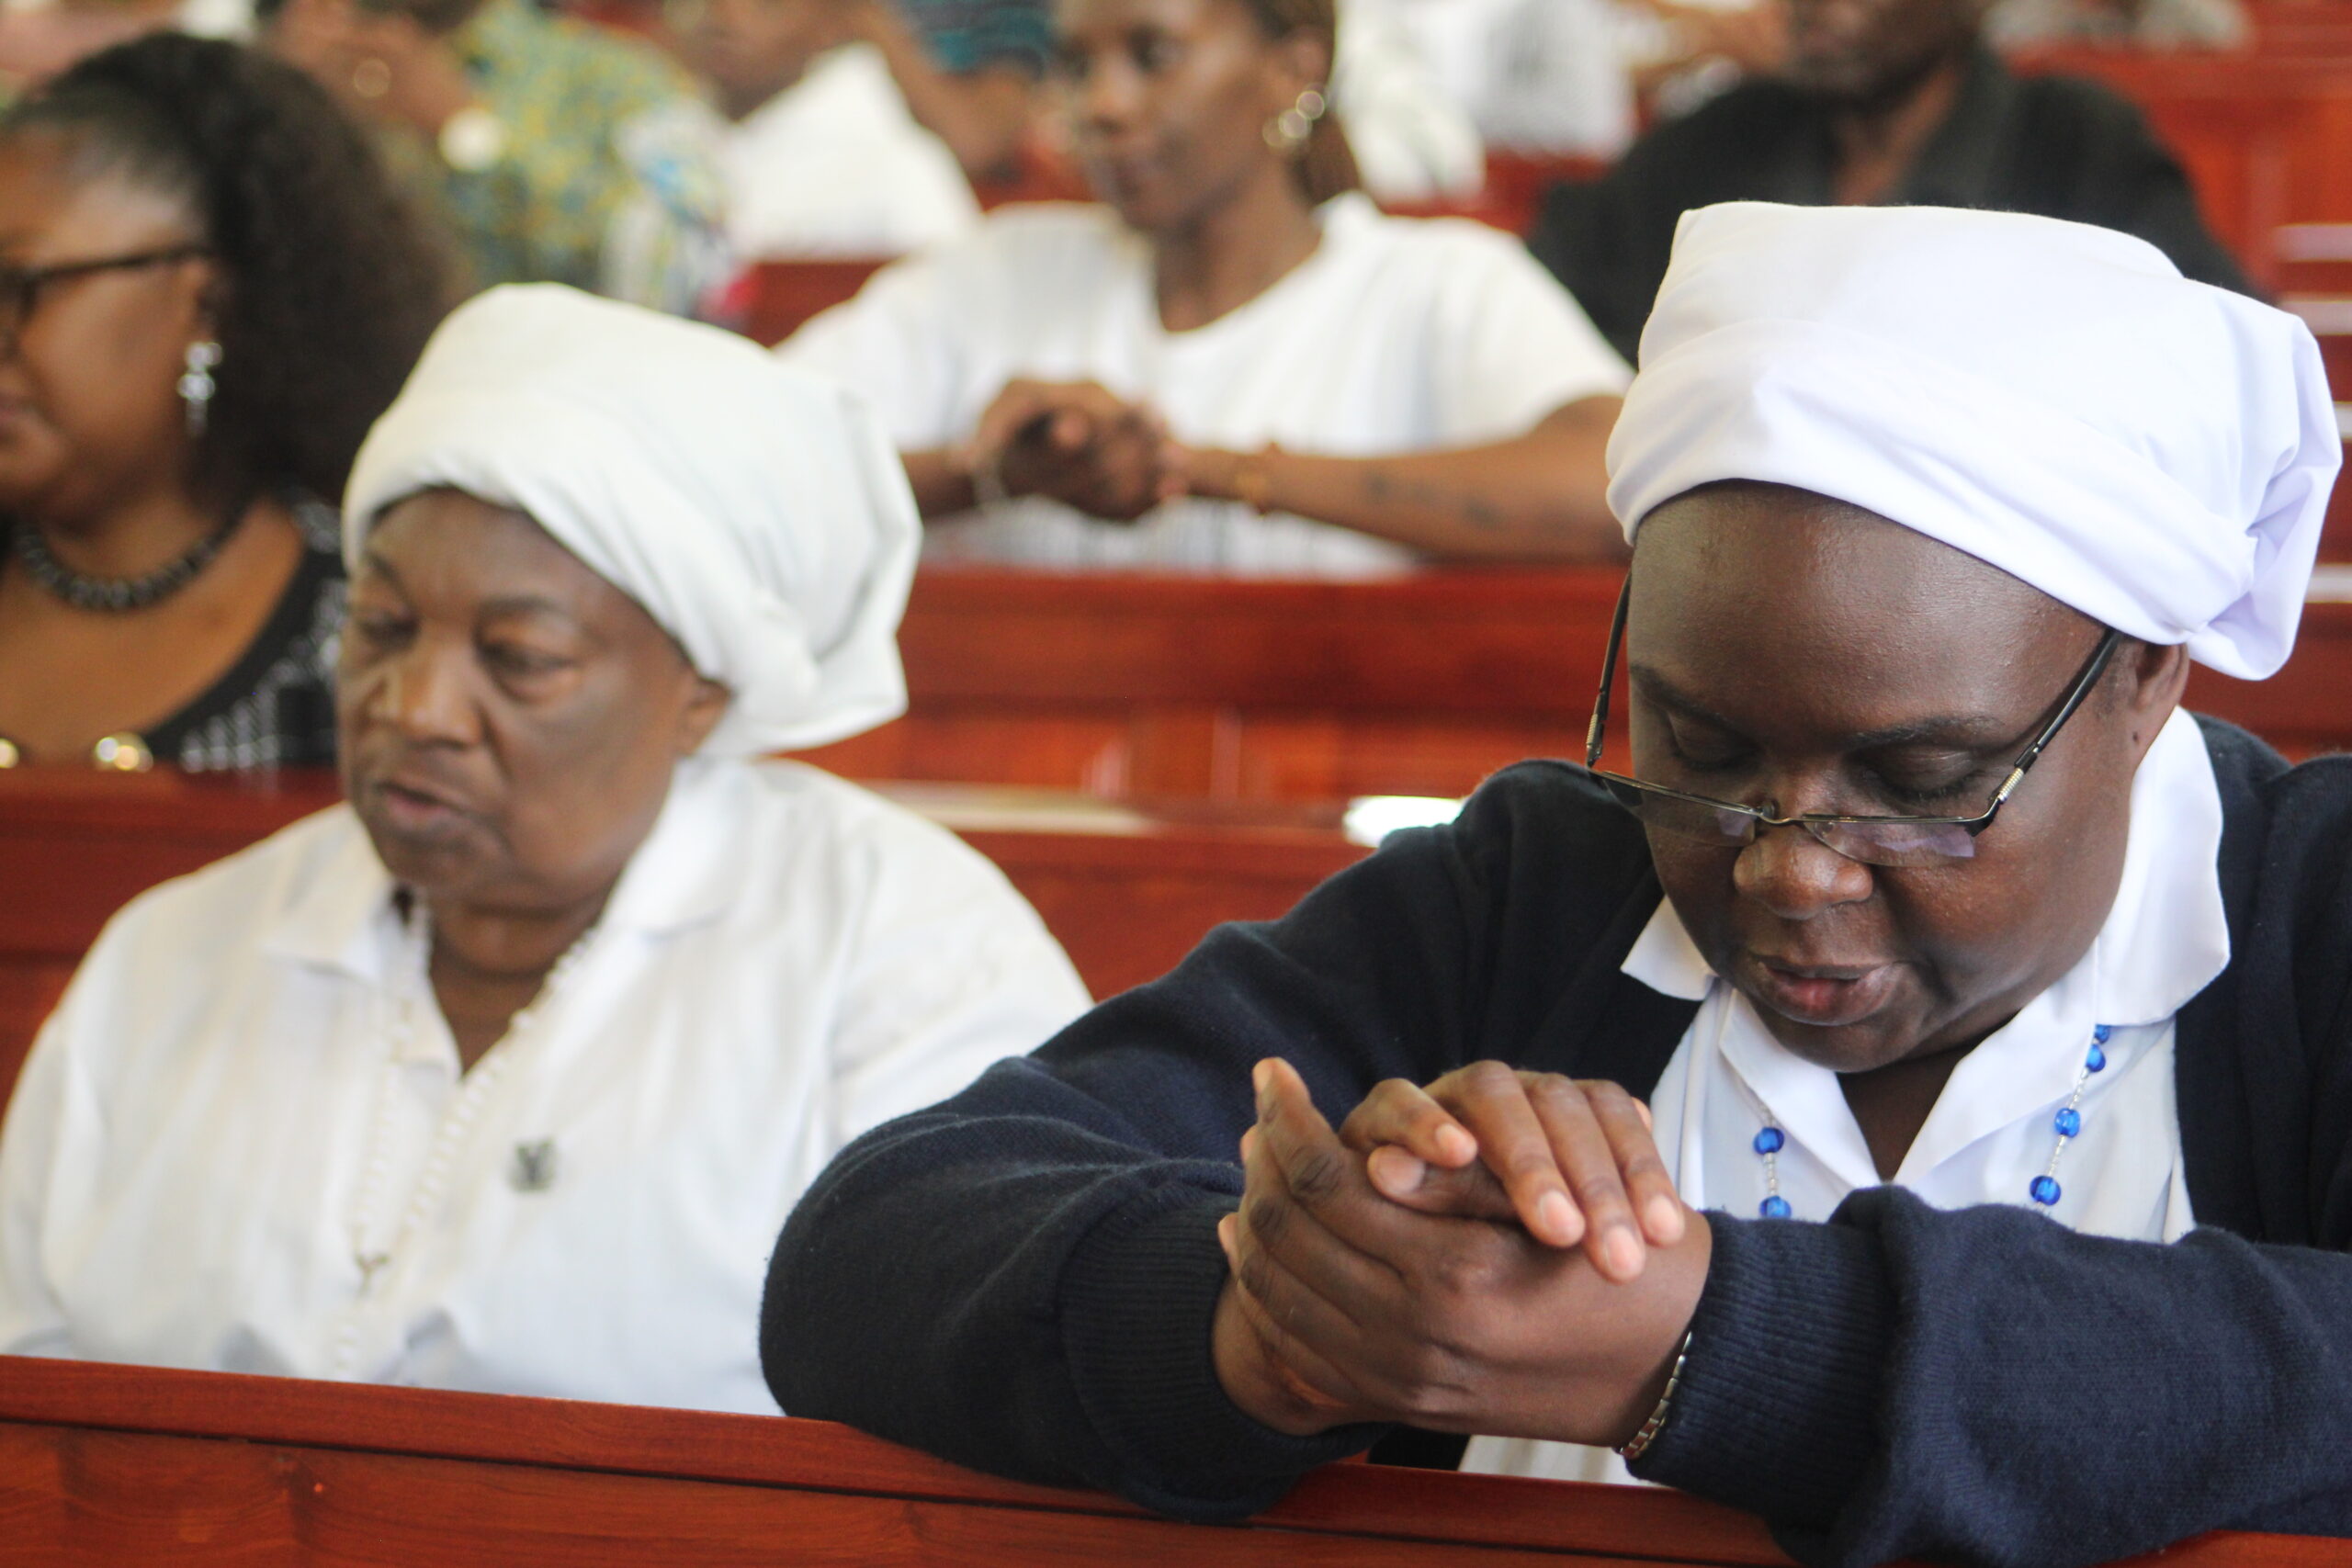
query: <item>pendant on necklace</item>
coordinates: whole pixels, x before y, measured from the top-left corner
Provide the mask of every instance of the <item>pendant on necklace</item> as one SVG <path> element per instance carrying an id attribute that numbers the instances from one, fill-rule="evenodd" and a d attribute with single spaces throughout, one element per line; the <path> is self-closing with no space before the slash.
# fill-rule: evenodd
<path id="1" fill-rule="evenodd" d="M 510 1185 L 518 1192 L 530 1193 L 546 1191 L 554 1185 L 558 1171 L 557 1148 L 553 1137 L 516 1143 L 509 1173 Z"/>

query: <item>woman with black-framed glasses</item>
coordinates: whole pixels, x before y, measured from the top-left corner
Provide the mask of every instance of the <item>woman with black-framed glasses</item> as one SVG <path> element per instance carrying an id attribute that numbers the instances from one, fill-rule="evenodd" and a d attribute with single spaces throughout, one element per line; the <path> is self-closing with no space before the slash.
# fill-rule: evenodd
<path id="1" fill-rule="evenodd" d="M 40 762 L 138 770 L 158 761 L 202 770 L 327 763 L 334 758 L 331 666 L 345 600 L 334 507 L 361 434 L 393 395 L 447 299 L 438 252 L 397 198 L 369 148 L 322 92 L 294 70 L 230 44 L 162 34 L 95 54 L 0 117 L 0 768 Z"/>
<path id="2" fill-rule="evenodd" d="M 1399 834 L 1274 924 L 1219 930 L 1169 977 L 1103 1005 L 1031 1057 L 845 1151 L 786 1225 L 769 1274 L 769 1378 L 784 1405 L 1030 1479 L 1094 1483 L 1190 1518 L 1251 1512 L 1307 1468 L 1384 1440 L 1491 1472 L 1659 1481 L 1763 1513 L 1800 1558 L 1843 1566 L 1917 1556 L 2052 1567 L 2108 1560 L 2219 1526 L 2352 1535 L 2352 761 L 2289 763 L 2252 737 L 2179 710 L 2190 661 L 2259 680 L 2290 653 L 2341 444 L 2314 343 L 2291 317 L 2182 278 L 2141 241 L 2015 214 L 1738 205 L 1689 214 L 1611 450 L 1611 501 L 1635 548 L 1584 765 L 1532 761 L 1498 773 L 1447 827 Z M 1609 751 L 1609 679 L 1623 670 L 1628 761 Z"/>

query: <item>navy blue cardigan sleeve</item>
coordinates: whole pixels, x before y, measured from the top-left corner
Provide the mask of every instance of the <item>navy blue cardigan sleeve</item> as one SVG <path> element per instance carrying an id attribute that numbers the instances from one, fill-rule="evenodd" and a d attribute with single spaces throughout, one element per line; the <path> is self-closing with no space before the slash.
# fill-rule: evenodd
<path id="1" fill-rule="evenodd" d="M 1856 1567 L 1911 1557 L 2035 1568 L 2104 1562 L 2217 1528 L 2352 1535 L 2352 1257 L 2317 1248 L 2262 1245 L 2205 1228 L 2171 1246 L 2080 1235 L 2036 1214 L 1997 1205 L 1938 1213 L 1899 1189 L 1856 1193 L 1827 1225 L 1713 1218 L 1718 1245 L 1674 1415 L 1637 1469 L 1645 1476 L 1763 1514 L 1801 1561 Z"/>

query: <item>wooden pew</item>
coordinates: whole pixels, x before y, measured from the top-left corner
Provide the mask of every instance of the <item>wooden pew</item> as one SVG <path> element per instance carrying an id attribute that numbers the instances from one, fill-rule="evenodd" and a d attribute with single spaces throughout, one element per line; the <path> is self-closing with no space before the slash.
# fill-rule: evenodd
<path id="1" fill-rule="evenodd" d="M 561 1562 L 569 1568 L 692 1568 L 770 1562 L 861 1568 L 1149 1567 L 1212 1562 L 1235 1568 L 1535 1568 L 1539 1564 L 1783 1568 L 1789 1563 L 1754 1517 L 1663 1490 L 1481 1477 L 1341 1462 L 1311 1474 L 1269 1511 L 1239 1526 L 1188 1526 L 1151 1517 L 1113 1497 L 991 1479 L 829 1423 L 0 1357 L 0 1567 L 102 1568 L 167 1562 L 187 1568 L 397 1563 L 470 1568 Z M 2335 1568 L 2352 1560 L 2345 1541 L 2217 1532 L 2162 1553 L 2165 1568 Z"/>
<path id="2" fill-rule="evenodd" d="M 945 824 L 998 863 L 1039 911 L 1099 998 L 1164 973 L 1220 920 L 1273 918 L 1287 910 L 1308 888 L 1364 853 L 1339 830 L 1337 809 L 1267 808 L 1236 811 L 1178 805 L 1154 809 L 999 790 L 927 787 L 901 791 L 910 807 Z M 107 918 L 137 892 L 232 852 L 339 797 L 330 776 L 299 773 L 267 783 L 165 773 L 129 776 L 62 769 L 0 772 L 0 1104 L 13 1086 L 22 1054 Z"/>
<path id="3" fill-rule="evenodd" d="M 760 344 L 771 346 L 783 341 L 807 321 L 828 308 L 850 299 L 891 258 L 850 258 L 765 261 L 752 265 L 739 276 L 718 310 L 719 317 Z"/>
<path id="4" fill-rule="evenodd" d="M 1382 794 L 1464 795 L 1491 771 L 1530 755 L 1578 757 L 1620 575 L 1610 570 L 1447 570 L 1366 584 L 929 569 L 920 575 L 901 635 L 912 701 L 908 717 L 810 757 L 850 777 L 997 781 L 1091 792 L 1233 801 L 1331 800 Z M 2295 660 L 2268 683 L 2236 682 L 2198 672 L 2191 705 L 2251 728 L 2294 754 L 2352 747 L 2352 602 L 2310 604 Z"/>
<path id="5" fill-rule="evenodd" d="M 1376 582 L 1263 581 L 1140 574 L 1049 574 L 961 568 L 922 572 L 900 636 L 912 700 L 909 717 L 809 757 L 853 777 L 1002 781 L 1123 795 L 1250 801 L 1342 799 L 1374 794 L 1466 795 L 1487 773 L 1526 756 L 1578 754 L 1620 574 L 1607 570 L 1447 570 Z"/>

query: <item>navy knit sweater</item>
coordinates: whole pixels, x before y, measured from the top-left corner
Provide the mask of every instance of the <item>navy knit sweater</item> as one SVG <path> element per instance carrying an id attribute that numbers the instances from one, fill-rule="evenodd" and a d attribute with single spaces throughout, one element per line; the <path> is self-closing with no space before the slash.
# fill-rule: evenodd
<path id="1" fill-rule="evenodd" d="M 1208 1327 L 1226 1269 L 1213 1226 L 1238 1201 L 1237 1137 L 1254 1117 L 1248 1066 L 1270 1054 L 1291 1060 L 1335 1123 L 1385 1077 L 1427 1081 L 1480 1057 L 1652 1089 L 1694 1011 L 1619 972 L 1661 896 L 1638 829 L 1569 767 L 1538 761 L 1498 773 L 1450 828 L 1400 835 L 1272 924 L 1221 927 L 1170 976 L 1095 1010 L 1031 1057 L 1001 1063 L 956 1100 L 879 1128 L 842 1153 L 786 1224 L 769 1277 L 762 1344 L 769 1382 L 786 1411 L 843 1421 L 986 1471 L 1106 1489 L 1182 1517 L 1230 1518 L 1265 1506 L 1306 1469 L 1372 1443 L 1375 1427 L 1294 1440 L 1252 1422 L 1225 1399 L 1211 1365 Z M 2179 1018 L 2176 1064 L 2186 1171 L 2199 1229 L 2172 1246 L 2085 1237 L 2020 1208 L 1933 1211 L 1894 1188 L 1856 1193 L 1826 1224 L 1711 1217 L 1715 1248 L 1673 1416 L 1638 1467 L 1645 1476 L 1758 1512 L 1808 1562 L 1861 1565 L 1911 1553 L 2014 1565 L 2091 1563 L 2220 1527 L 2352 1535 L 2352 757 L 2291 767 L 2241 731 L 2206 726 L 2226 814 L 2220 863 L 2234 958 Z"/>

